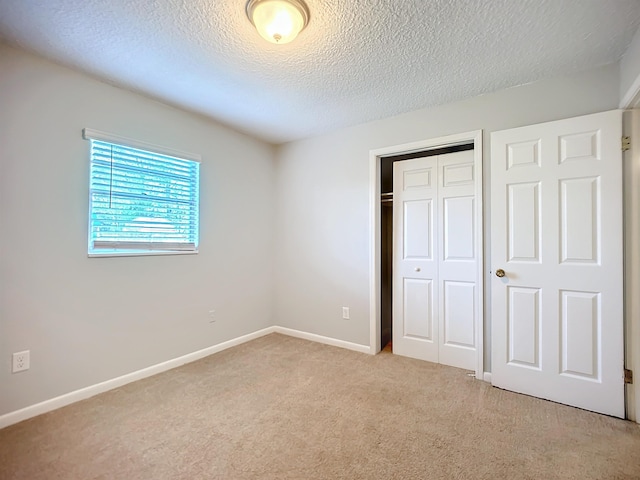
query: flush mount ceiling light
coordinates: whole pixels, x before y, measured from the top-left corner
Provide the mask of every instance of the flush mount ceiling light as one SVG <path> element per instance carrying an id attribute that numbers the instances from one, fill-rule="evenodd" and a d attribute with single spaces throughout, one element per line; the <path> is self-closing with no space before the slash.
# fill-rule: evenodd
<path id="1" fill-rule="evenodd" d="M 284 44 L 293 40 L 307 26 L 309 19 L 309 10 L 305 3 L 301 0 L 249 0 L 246 7 L 246 11 L 249 18 L 261 36 L 270 42 L 278 44 Z"/>

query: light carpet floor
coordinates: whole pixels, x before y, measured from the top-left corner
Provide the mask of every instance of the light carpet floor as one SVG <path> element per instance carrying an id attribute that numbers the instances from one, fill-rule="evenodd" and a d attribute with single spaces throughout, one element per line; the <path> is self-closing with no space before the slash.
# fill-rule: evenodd
<path id="1" fill-rule="evenodd" d="M 640 479 L 640 428 L 636 424 L 497 389 L 467 376 L 465 371 L 383 353 L 373 356 L 273 334 L 184 366 L 0 430 L 0 479 L 364 479 Z"/>

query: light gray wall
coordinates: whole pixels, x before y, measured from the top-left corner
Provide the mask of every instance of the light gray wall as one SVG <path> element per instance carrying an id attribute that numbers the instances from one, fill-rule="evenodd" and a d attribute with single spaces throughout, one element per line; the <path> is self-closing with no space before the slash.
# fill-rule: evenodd
<path id="1" fill-rule="evenodd" d="M 369 211 L 369 150 L 481 129 L 484 129 L 485 272 L 490 268 L 490 141 L 489 132 L 618 108 L 619 78 L 618 65 L 610 65 L 581 75 L 539 82 L 439 107 L 421 110 L 281 146 L 277 157 L 276 234 L 276 288 L 275 321 L 278 325 L 365 345 L 369 344 L 369 231 L 371 220 Z M 490 295 L 490 280 L 485 273 L 485 363 L 489 367 L 490 339 L 490 318 L 488 310 Z M 341 306 L 351 306 L 351 320 L 341 319 Z"/>
<path id="2" fill-rule="evenodd" d="M 0 45 L 0 415 L 87 386 L 153 365 L 272 325 L 273 274 L 274 160 L 273 147 L 207 120 L 111 86 L 26 53 Z M 80 137 L 84 126 L 202 155 L 200 253 L 196 255 L 116 258 L 87 258 L 89 143 Z M 31 370 L 17 374 L 10 374 L 11 352 L 31 350 Z M 218 322 L 209 323 L 208 310 L 216 309 Z"/>

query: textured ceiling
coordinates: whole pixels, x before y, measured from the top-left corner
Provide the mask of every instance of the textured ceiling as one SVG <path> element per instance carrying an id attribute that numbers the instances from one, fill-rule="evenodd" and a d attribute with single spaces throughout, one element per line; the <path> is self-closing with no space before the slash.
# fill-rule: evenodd
<path id="1" fill-rule="evenodd" d="M 272 143 L 280 143 L 424 107 L 441 104 L 545 78 L 573 73 L 620 60 L 640 22 L 640 0 L 307 0 L 311 13 L 310 24 L 292 44 L 273 45 L 260 38 L 244 14 L 246 0 L 0 0 L 0 38 L 113 83 L 213 118 Z"/>

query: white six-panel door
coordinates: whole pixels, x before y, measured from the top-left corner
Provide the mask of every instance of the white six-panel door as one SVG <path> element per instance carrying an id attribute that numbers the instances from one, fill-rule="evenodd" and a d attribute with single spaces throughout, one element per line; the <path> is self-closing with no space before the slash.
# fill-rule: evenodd
<path id="1" fill-rule="evenodd" d="M 491 177 L 492 345 L 492 382 L 494 386 L 624 418 L 623 355 L 622 171 L 620 142 L 621 134 L 621 112 L 615 111 L 491 133 Z M 495 276 L 499 268 L 504 270 L 504 277 Z"/>
<path id="2" fill-rule="evenodd" d="M 476 367 L 476 316 L 478 259 L 475 246 L 476 230 L 476 204 L 474 156 L 472 150 L 444 155 L 394 162 L 394 169 L 393 352 L 398 354 L 472 370 Z"/>

